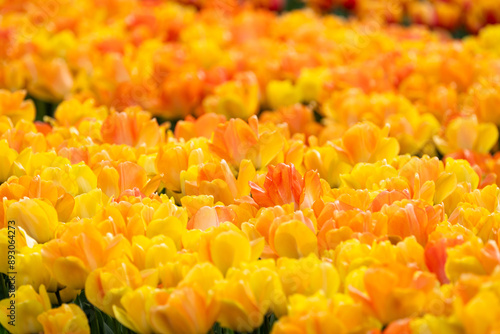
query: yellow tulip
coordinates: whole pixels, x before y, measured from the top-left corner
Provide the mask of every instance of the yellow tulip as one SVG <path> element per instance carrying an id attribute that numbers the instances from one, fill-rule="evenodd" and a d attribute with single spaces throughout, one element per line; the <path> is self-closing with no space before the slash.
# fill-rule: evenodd
<path id="1" fill-rule="evenodd" d="M 126 257 L 132 258 L 132 255 L 130 243 L 122 235 L 114 236 L 110 234 L 103 236 L 89 220 L 83 220 L 75 222 L 69 223 L 64 225 L 58 238 L 46 243 L 41 250 L 43 259 L 45 264 L 51 271 L 54 277 L 60 284 L 79 290 L 84 288 L 87 277 L 90 272 L 100 267 L 102 267 L 112 259 L 118 259 Z"/>
<path id="2" fill-rule="evenodd" d="M 288 315 L 281 318 L 274 325 L 271 334 L 298 333 L 306 333 L 317 334 L 321 333 L 336 334 L 341 334 L 348 333 L 346 326 L 334 315 L 334 304 L 319 292 L 314 295 L 309 297 L 298 294 L 290 297 L 289 306 L 289 311 Z"/>
<path id="3" fill-rule="evenodd" d="M 17 202 L 10 204 L 5 212 L 5 216 L 8 221 L 15 221 L 16 226 L 22 227 L 30 237 L 34 238 L 38 243 L 44 243 L 54 238 L 55 230 L 61 225 L 58 220 L 57 212 L 52 205 L 47 203 L 43 200 L 39 199 L 24 198 Z"/>
<path id="4" fill-rule="evenodd" d="M 26 246 L 21 248 L 19 252 L 16 256 L 16 263 L 15 265 L 17 273 L 16 280 L 16 284 L 21 285 L 31 285 L 37 291 L 41 285 L 44 285 L 48 291 L 57 291 L 57 282 L 54 278 L 49 270 L 44 266 L 41 251 L 43 245 L 35 245 L 31 248 Z"/>
<path id="5" fill-rule="evenodd" d="M 43 328 L 37 319 L 38 316 L 44 312 L 51 309 L 50 301 L 44 286 L 41 285 L 38 294 L 31 285 L 22 285 L 24 286 L 19 286 L 15 293 L 15 298 L 7 298 L 0 301 L 0 322 L 4 328 L 8 330 L 11 333 L 17 333 L 21 334 L 28 333 L 36 333 L 41 332 Z"/>
<path id="6" fill-rule="evenodd" d="M 438 136 L 434 136 L 434 141 L 439 150 L 443 154 L 447 154 L 456 152 L 460 150 L 471 150 L 480 153 L 488 153 L 498 140 L 499 133 L 495 124 L 489 123 L 479 123 L 475 115 L 470 117 L 458 117 L 452 120 L 447 126 L 443 137 Z"/>
<path id="7" fill-rule="evenodd" d="M 340 145 L 339 152 L 346 155 L 348 161 L 353 165 L 360 162 L 376 162 L 385 159 L 389 162 L 396 158 L 400 150 L 399 142 L 394 138 L 389 138 L 388 135 L 390 129 L 388 125 L 381 129 L 371 122 L 362 122 L 351 127 L 345 132 L 340 141 Z"/>
<path id="8" fill-rule="evenodd" d="M 221 304 L 221 310 L 217 321 L 223 326 L 241 332 L 250 332 L 262 324 L 265 314 L 269 311 L 273 311 L 279 316 L 285 313 L 284 308 L 286 300 L 278 274 L 273 270 L 267 267 L 258 265 L 244 269 L 239 269 L 231 268 L 226 275 L 226 280 L 218 282 L 216 288 L 216 295 Z"/>
<path id="9" fill-rule="evenodd" d="M 151 322 L 153 330 L 159 333 L 175 333 L 198 334 L 204 334 L 208 332 L 213 325 L 219 312 L 219 305 L 217 300 L 211 292 L 207 293 L 196 287 L 183 286 L 169 291 L 161 290 L 156 292 L 153 299 L 150 310 Z"/>
<path id="10" fill-rule="evenodd" d="M 250 241 L 242 231 L 228 221 L 215 228 L 211 228 L 204 232 L 200 235 L 199 248 L 198 250 L 201 261 L 208 261 L 212 263 L 225 274 L 230 267 L 237 267 L 242 263 L 258 259 L 264 248 L 264 239 L 262 238 Z"/>
<path id="11" fill-rule="evenodd" d="M 155 293 L 159 290 L 149 286 L 143 286 L 135 290 L 129 292 L 122 297 L 120 301 L 122 306 L 121 308 L 115 305 L 113 307 L 113 313 L 117 320 L 123 325 L 137 333 L 148 334 L 153 332 L 151 325 L 150 312 L 150 306 Z"/>
<path id="12" fill-rule="evenodd" d="M 85 314 L 77 304 L 62 304 L 60 307 L 43 312 L 37 318 L 43 327 L 43 332 L 49 334 L 90 334 L 90 329 L 87 318 Z"/>
<path id="13" fill-rule="evenodd" d="M 273 80 L 268 83 L 266 87 L 266 97 L 268 105 L 273 109 L 277 109 L 281 107 L 292 105 L 301 101 L 301 91 L 294 86 L 292 82 L 288 81 L 289 80 L 281 81 Z"/>
<path id="14" fill-rule="evenodd" d="M 107 201 L 107 197 L 105 193 L 100 189 L 94 189 L 90 191 L 79 195 L 74 198 L 75 202 L 73 210 L 70 217 L 71 219 L 76 218 L 84 219 L 85 218 L 91 218 L 97 215 L 98 210 L 102 208 Z"/>
<path id="15" fill-rule="evenodd" d="M 120 300 L 123 295 L 144 285 L 156 287 L 158 283 L 158 271 L 154 269 L 140 271 L 131 263 L 127 260 L 115 260 L 108 263 L 105 267 L 99 268 L 91 272 L 87 278 L 85 285 L 85 293 L 88 301 L 109 315 L 113 315 L 113 306 L 121 307 Z"/>
<path id="16" fill-rule="evenodd" d="M 318 291 L 322 291 L 330 299 L 338 290 L 340 283 L 340 278 L 338 273 L 334 266 L 329 262 L 323 261 L 317 258 L 313 253 L 308 256 L 300 259 L 293 259 L 282 257 L 277 260 L 277 271 L 283 285 L 284 290 L 287 296 L 297 293 L 307 296 L 312 295 Z"/>
<path id="17" fill-rule="evenodd" d="M 20 90 L 13 92 L 8 91 L 0 88 L 0 115 L 5 115 L 9 117 L 12 121 L 13 125 L 15 125 L 22 119 L 30 122 L 34 121 L 36 112 L 34 103 L 30 100 L 25 100 L 26 91 Z"/>
<path id="18" fill-rule="evenodd" d="M 235 79 L 223 83 L 215 87 L 213 94 L 206 97 L 203 101 L 203 107 L 207 113 L 214 113 L 223 115 L 229 118 L 239 118 L 246 119 L 258 112 L 259 104 L 259 87 L 257 77 L 251 72 L 238 74 Z"/>

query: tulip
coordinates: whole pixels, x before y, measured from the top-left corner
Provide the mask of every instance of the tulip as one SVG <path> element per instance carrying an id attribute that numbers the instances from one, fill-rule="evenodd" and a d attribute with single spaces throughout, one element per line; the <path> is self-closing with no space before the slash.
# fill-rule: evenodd
<path id="1" fill-rule="evenodd" d="M 231 268 L 226 276 L 226 280 L 219 282 L 216 287 L 216 295 L 221 304 L 220 313 L 218 317 L 218 322 L 224 327 L 243 332 L 250 332 L 254 329 L 260 327 L 263 321 L 265 314 L 269 311 L 273 311 L 279 316 L 283 314 L 286 301 L 278 274 L 270 268 L 260 267 L 258 265 L 254 268 L 250 268 L 246 270 Z"/>
<path id="2" fill-rule="evenodd" d="M 160 291 L 155 294 L 150 310 L 152 327 L 155 332 L 164 333 L 196 333 L 203 334 L 208 332 L 213 325 L 217 316 L 219 309 L 219 305 L 217 300 L 212 293 L 206 293 L 194 287 L 185 286 L 169 291 Z"/>
<path id="3" fill-rule="evenodd" d="M 283 285 L 284 290 L 287 296 L 299 293 L 305 296 L 310 296 L 314 294 L 318 291 L 322 291 L 326 297 L 331 298 L 338 290 L 340 283 L 340 278 L 338 273 L 334 266 L 328 262 L 322 261 L 312 254 L 308 255 L 310 256 L 299 259 L 279 258 L 277 261 L 277 271 Z"/>
<path id="4" fill-rule="evenodd" d="M 276 109 L 298 103 L 303 99 L 298 88 L 293 85 L 290 81 L 278 81 L 272 80 L 266 87 L 266 98 L 269 105 L 272 109 Z"/>
<path id="5" fill-rule="evenodd" d="M 40 199 L 32 199 L 26 198 L 17 202 L 10 204 L 5 213 L 6 220 L 17 222 L 15 224 L 25 230 L 29 236 L 33 238 L 40 243 L 44 243 L 54 238 L 55 232 L 60 225 L 56 210 L 51 205 Z"/>
<path id="6" fill-rule="evenodd" d="M 120 113 L 113 112 L 105 119 L 101 129 L 101 134 L 104 142 L 116 144 L 123 144 L 135 147 L 145 146 L 150 147 L 155 145 L 159 142 L 160 136 L 160 128 L 155 119 L 151 119 L 151 115 L 147 112 L 134 108 L 129 108 Z"/>
<path id="7" fill-rule="evenodd" d="M 57 283 L 49 270 L 44 266 L 41 251 L 43 245 L 35 245 L 32 247 L 27 246 L 19 248 L 19 252 L 16 256 L 16 262 L 15 266 L 17 274 L 16 279 L 16 284 L 21 285 L 31 285 L 35 290 L 39 290 L 40 285 L 44 285 L 48 291 L 57 291 Z"/>
<path id="8" fill-rule="evenodd" d="M 264 247 L 264 239 L 260 238 L 252 241 L 248 240 L 244 233 L 231 223 L 225 222 L 218 227 L 209 229 L 200 235 L 199 246 L 198 250 L 201 261 L 208 261 L 214 264 L 224 274 L 232 267 L 237 267 L 241 264 L 250 261 L 258 259 Z"/>
<path id="9" fill-rule="evenodd" d="M 458 117 L 451 121 L 448 125 L 443 136 L 435 136 L 434 140 L 440 152 L 446 154 L 456 152 L 462 149 L 467 150 L 472 150 L 479 153 L 487 153 L 498 140 L 498 129 L 494 124 L 488 123 L 479 123 L 475 115 L 471 117 Z"/>
<path id="10" fill-rule="evenodd" d="M 239 166 L 244 159 L 251 160 L 256 169 L 263 168 L 276 160 L 283 160 L 282 154 L 282 150 L 285 144 L 285 138 L 278 127 L 271 127 L 267 129 L 261 128 L 256 116 L 252 116 L 249 120 L 248 124 L 240 119 L 232 119 L 223 124 L 220 124 L 214 132 L 210 146 L 210 150 L 222 159 L 226 160 L 229 164 L 235 167 Z"/>
<path id="11" fill-rule="evenodd" d="M 0 89 L 0 115 L 5 115 L 10 118 L 14 126 L 22 119 L 31 122 L 35 119 L 35 107 L 33 101 L 29 100 L 25 100 L 26 91 L 20 90 L 13 92 L 12 93 L 4 89 Z"/>
<path id="12" fill-rule="evenodd" d="M 44 263 L 50 270 L 56 280 L 61 284 L 77 290 L 83 289 L 88 275 L 91 271 L 103 266 L 112 259 L 119 259 L 127 256 L 132 258 L 132 255 L 129 242 L 122 235 L 114 236 L 110 234 L 104 236 L 87 220 L 83 220 L 66 224 L 63 228 L 58 238 L 46 243 L 41 250 Z"/>
<path id="13" fill-rule="evenodd" d="M 42 324 L 44 333 L 53 334 L 59 333 L 76 334 L 90 334 L 90 328 L 85 314 L 78 305 L 72 304 L 62 304 L 60 307 L 43 312 L 37 317 L 38 321 Z"/>
<path id="14" fill-rule="evenodd" d="M 301 208 L 311 208 L 323 193 L 323 187 L 319 175 L 314 171 L 309 171 L 302 177 L 299 172 L 295 169 L 294 165 L 279 164 L 275 167 L 269 165 L 267 174 L 263 185 L 261 186 L 253 182 L 250 182 L 251 193 L 253 198 L 258 205 L 266 207 L 293 203 L 296 209 Z"/>
<path id="15" fill-rule="evenodd" d="M 285 216 L 275 220 L 270 227 L 268 239 L 270 247 L 278 256 L 283 257 L 299 258 L 308 256 L 310 253 L 318 254 L 318 247 L 315 227 L 313 222 L 302 214 L 302 212 L 298 212 L 300 213 L 291 217 Z"/>
<path id="16" fill-rule="evenodd" d="M 108 109 L 104 106 L 96 107 L 96 101 L 92 99 L 88 99 L 82 102 L 75 99 L 69 99 L 71 100 L 66 100 L 60 103 L 55 111 L 54 116 L 60 126 L 76 126 L 81 123 L 85 119 L 93 119 L 104 120 L 108 114 Z"/>
<path id="17" fill-rule="evenodd" d="M 259 104 L 259 88 L 256 76 L 250 72 L 248 73 L 242 73 L 235 78 L 235 79 L 221 84 L 216 87 L 213 94 L 206 97 L 203 101 L 203 106 L 206 112 L 219 114 L 229 118 L 241 118 L 246 119 L 257 113 Z"/>
<path id="18" fill-rule="evenodd" d="M 160 147 L 155 164 L 159 173 L 164 174 L 162 179 L 167 189 L 176 192 L 181 192 L 181 171 L 188 169 L 188 155 L 182 146 L 168 146 L 166 147 Z"/>
<path id="19" fill-rule="evenodd" d="M 14 299 L 7 298 L 0 301 L 0 322 L 4 328 L 8 330 L 11 333 L 34 333 L 41 332 L 43 328 L 41 323 L 36 319 L 40 314 L 51 309 L 50 301 L 44 286 L 41 285 L 38 294 L 31 285 L 23 285 L 18 287 L 15 295 L 15 304 L 12 303 Z M 8 310 L 11 305 L 14 305 L 15 311 Z"/>
<path id="20" fill-rule="evenodd" d="M 273 327 L 272 334 L 290 333 L 294 332 L 299 333 L 348 333 L 347 329 L 343 323 L 334 316 L 332 304 L 320 293 L 309 298 L 299 294 L 295 295 L 290 298 L 290 310 L 288 315 L 279 319 Z"/>
<path id="21" fill-rule="evenodd" d="M 18 155 L 16 151 L 9 147 L 8 142 L 3 138 L 0 142 L 0 150 L 1 154 L 4 158 L 0 161 L 0 182 L 5 182 L 12 174 L 12 166 Z"/>
<path id="22" fill-rule="evenodd" d="M 131 263 L 126 260 L 124 261 L 110 261 L 105 267 L 99 268 L 91 272 L 87 278 L 85 285 L 85 292 L 87 299 L 94 305 L 109 315 L 113 316 L 113 306 L 121 307 L 120 300 L 127 292 L 134 290 L 144 285 L 156 287 L 158 282 L 158 272 L 155 270 L 145 270 L 141 272 Z"/>
<path id="23" fill-rule="evenodd" d="M 398 155 L 400 149 L 398 141 L 393 138 L 388 138 L 389 127 L 385 126 L 382 130 L 371 122 L 366 122 L 362 123 L 359 123 L 348 129 L 343 136 L 341 140 L 341 146 L 339 152 L 346 154 L 348 160 L 351 164 L 355 164 L 359 162 L 374 162 L 385 159 L 389 162 Z"/>
<path id="24" fill-rule="evenodd" d="M 381 266 L 373 266 L 367 269 L 364 278 L 364 285 L 366 290 L 366 294 L 362 293 L 354 287 L 348 287 L 352 297 L 364 304 L 367 309 L 372 311 L 381 322 L 385 324 L 423 311 L 428 298 L 436 287 L 437 281 L 433 275 L 423 272 L 419 272 L 414 269 L 409 268 L 399 264 L 395 263 Z"/>

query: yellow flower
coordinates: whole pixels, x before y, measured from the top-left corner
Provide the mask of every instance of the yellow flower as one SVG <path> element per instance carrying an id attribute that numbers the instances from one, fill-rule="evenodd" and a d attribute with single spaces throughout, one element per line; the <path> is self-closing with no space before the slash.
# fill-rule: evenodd
<path id="1" fill-rule="evenodd" d="M 83 102 L 75 99 L 69 99 L 71 100 L 66 100 L 60 103 L 55 111 L 54 116 L 57 121 L 59 125 L 68 127 L 71 126 L 77 126 L 82 120 L 87 119 L 91 119 L 104 120 L 108 114 L 108 110 L 106 106 L 95 107 L 95 100 L 91 99 L 88 99 Z"/>
<path id="2" fill-rule="evenodd" d="M 360 302 L 380 320 L 383 324 L 387 324 L 395 320 L 407 317 L 416 313 L 423 312 L 426 305 L 427 301 L 434 289 L 438 286 L 438 282 L 433 274 L 422 272 L 416 270 L 397 263 L 391 263 L 384 265 L 378 265 L 372 266 L 366 270 L 364 277 L 364 286 L 366 294 L 361 292 L 352 286 L 349 287 L 350 294 L 356 301 Z"/>
<path id="3" fill-rule="evenodd" d="M 298 95 L 301 96 L 304 101 L 320 101 L 320 98 L 322 98 L 325 92 L 323 85 L 329 80 L 331 76 L 330 72 L 328 68 L 305 68 L 301 70 L 301 71 L 296 84 Z"/>
<path id="4" fill-rule="evenodd" d="M 243 232 L 234 225 L 226 221 L 216 228 L 211 228 L 202 234 L 199 243 L 199 248 L 198 250 L 201 261 L 207 261 L 211 262 L 225 274 L 227 270 L 233 267 L 237 267 L 242 263 L 258 259 L 263 250 L 264 244 L 264 239 L 262 238 L 250 241 Z"/>
<path id="5" fill-rule="evenodd" d="M 207 293 L 196 287 L 183 286 L 169 291 L 161 290 L 156 292 L 150 308 L 151 323 L 154 331 L 160 333 L 171 333 L 204 334 L 208 332 L 215 322 L 219 309 L 219 305 L 217 300 L 211 292 Z"/>
<path id="6" fill-rule="evenodd" d="M 261 325 L 265 314 L 269 311 L 273 311 L 279 317 L 285 313 L 284 309 L 286 300 L 278 275 L 272 266 L 270 268 L 268 263 L 272 263 L 272 259 L 271 262 L 255 264 L 244 269 L 231 268 L 228 272 L 224 281 L 219 281 L 216 287 L 216 295 L 221 304 L 221 308 L 218 321 L 223 326 L 241 332 L 250 332 Z"/>
<path id="7" fill-rule="evenodd" d="M 149 286 L 143 286 L 135 290 L 127 293 L 120 300 L 122 307 L 113 306 L 114 315 L 123 325 L 138 333 L 150 333 L 154 332 L 163 333 L 185 333 L 202 334 L 207 333 L 215 321 L 219 308 L 218 304 L 212 293 L 206 293 L 199 288 L 186 286 L 167 290 L 155 289 Z"/>
<path id="8" fill-rule="evenodd" d="M 16 226 L 22 227 L 26 232 L 30 236 L 40 243 L 44 243 L 54 238 L 55 231 L 61 224 L 59 223 L 57 213 L 53 206 L 40 199 L 35 199 L 25 198 L 8 206 L 6 211 L 5 216 L 8 221 L 15 221 Z"/>
<path id="9" fill-rule="evenodd" d="M 335 267 L 329 262 L 323 261 L 317 258 L 313 253 L 308 256 L 300 259 L 293 259 L 282 257 L 277 260 L 277 271 L 283 285 L 284 290 L 287 296 L 297 293 L 307 296 L 313 295 L 318 291 L 322 291 L 326 297 L 331 298 L 338 290 L 340 283 L 340 277 Z"/>
<path id="10" fill-rule="evenodd" d="M 92 271 L 103 266 L 112 259 L 119 259 L 125 257 L 132 258 L 132 254 L 130 244 L 121 234 L 116 236 L 109 234 L 103 236 L 89 220 L 82 220 L 75 222 L 67 223 L 62 227 L 58 238 L 46 243 L 42 248 L 42 254 L 45 265 L 50 269 L 55 279 L 61 284 L 77 290 L 83 289 L 88 275 Z"/>
<path id="11" fill-rule="evenodd" d="M 313 334 L 326 333 L 330 333 L 343 334 L 348 332 L 345 326 L 334 313 L 334 304 L 318 291 L 315 295 L 308 297 L 298 294 L 290 297 L 288 315 L 279 319 L 274 325 L 271 334 L 298 333 L 309 333 Z"/>
<path id="12" fill-rule="evenodd" d="M 259 86 L 256 76 L 251 72 L 246 73 L 240 73 L 235 79 L 223 83 L 215 87 L 213 94 L 206 97 L 203 101 L 203 107 L 207 113 L 214 113 L 223 115 L 229 118 L 239 118 L 246 119 L 258 112 L 259 104 Z"/>
<path id="13" fill-rule="evenodd" d="M 121 307 L 120 300 L 123 295 L 144 285 L 156 287 L 158 283 L 158 271 L 154 269 L 140 271 L 132 264 L 127 260 L 113 260 L 104 267 L 92 271 L 87 278 L 85 285 L 85 292 L 87 299 L 94 305 L 109 315 L 113 315 L 113 305 Z"/>
<path id="14" fill-rule="evenodd" d="M 339 154 L 332 145 L 323 145 L 325 146 L 309 148 L 304 155 L 304 164 L 307 170 L 317 170 L 320 176 L 327 181 L 331 187 L 339 187 L 341 182 L 340 175 L 351 171 L 352 167 L 349 163 L 342 159 Z"/>
<path id="15" fill-rule="evenodd" d="M 43 312 L 37 318 L 43 327 L 43 332 L 49 334 L 90 334 L 90 330 L 87 318 L 85 314 L 77 304 L 62 304 L 60 307 Z"/>
<path id="16" fill-rule="evenodd" d="M 29 100 L 24 100 L 26 95 L 26 91 L 20 90 L 14 92 L 10 92 L 4 89 L 0 89 L 0 116 L 4 115 L 8 116 L 11 120 L 14 126 L 22 119 L 30 122 L 34 121 L 36 112 L 35 107 L 33 101 Z"/>
<path id="17" fill-rule="evenodd" d="M 102 208 L 107 201 L 107 196 L 103 193 L 101 189 L 94 189 L 90 191 L 77 196 L 74 198 L 75 202 L 73 210 L 71 214 L 70 219 L 77 218 L 83 219 L 84 218 L 90 218 L 96 216 L 97 212 Z"/>
<path id="18" fill-rule="evenodd" d="M 480 153 L 488 153 L 498 140 L 499 133 L 495 124 L 489 123 L 482 123 L 478 122 L 476 115 L 468 117 L 459 117 L 452 120 L 447 126 L 443 136 L 434 136 L 434 141 L 439 150 L 443 154 L 447 154 L 456 152 L 462 150 L 471 150 Z"/>
<path id="19" fill-rule="evenodd" d="M 0 301 L 0 322 L 4 328 L 8 330 L 11 333 L 17 333 L 21 334 L 28 333 L 36 333 L 41 332 L 43 328 L 37 319 L 38 316 L 44 312 L 51 309 L 50 301 L 44 286 L 41 285 L 38 294 L 31 285 L 24 285 L 17 288 L 15 295 L 15 299 L 7 298 Z"/>
<path id="20" fill-rule="evenodd" d="M 57 282 L 54 278 L 49 270 L 44 266 L 41 251 L 42 245 L 35 245 L 31 248 L 26 246 L 21 248 L 19 252 L 16 256 L 16 272 L 17 270 L 16 283 L 19 285 L 32 285 L 37 291 L 41 285 L 44 285 L 48 291 L 57 291 Z"/>
<path id="21" fill-rule="evenodd" d="M 398 141 L 394 138 L 388 138 L 390 128 L 387 126 L 381 129 L 371 122 L 361 122 L 349 128 L 342 137 L 340 144 L 341 146 L 339 151 L 343 153 L 347 156 L 349 162 L 353 165 L 360 162 L 376 162 L 385 158 L 390 163 L 398 154 L 400 150 Z"/>
<path id="22" fill-rule="evenodd" d="M 185 149 L 181 146 L 166 146 L 159 148 L 158 154 L 155 162 L 158 173 L 162 174 L 162 179 L 167 189 L 174 192 L 181 192 L 181 172 L 188 169 L 188 155 Z"/>
<path id="23" fill-rule="evenodd" d="M 266 87 L 266 97 L 268 105 L 273 109 L 277 109 L 281 107 L 289 106 L 300 102 L 302 98 L 300 93 L 302 92 L 294 86 L 292 82 L 287 80 L 281 81 L 273 80 L 268 83 Z"/>
<path id="24" fill-rule="evenodd" d="M 0 142 L 0 153 L 3 158 L 0 161 L 0 182 L 5 182 L 12 174 L 12 166 L 14 162 L 18 157 L 18 153 L 14 150 L 10 148 L 8 142 L 3 138 Z"/>
<path id="25" fill-rule="evenodd" d="M 138 236 L 134 236 L 132 240 L 132 246 L 133 262 L 135 266 L 141 270 L 144 269 L 156 268 L 162 264 L 169 262 L 174 261 L 176 256 L 177 251 L 176 246 L 172 239 L 164 235 L 158 235 L 150 239 L 144 236 L 140 235 Z"/>

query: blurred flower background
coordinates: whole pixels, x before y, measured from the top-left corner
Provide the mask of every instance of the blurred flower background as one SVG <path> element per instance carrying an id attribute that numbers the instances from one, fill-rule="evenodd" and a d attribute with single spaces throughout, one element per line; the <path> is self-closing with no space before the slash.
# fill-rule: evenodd
<path id="1" fill-rule="evenodd" d="M 500 7 L 496 1 L 334 0 L 287 1 L 283 0 L 103 0 L 0 0 L 0 324 L 4 333 L 296 333 L 494 333 L 500 329 L 500 145 Z"/>

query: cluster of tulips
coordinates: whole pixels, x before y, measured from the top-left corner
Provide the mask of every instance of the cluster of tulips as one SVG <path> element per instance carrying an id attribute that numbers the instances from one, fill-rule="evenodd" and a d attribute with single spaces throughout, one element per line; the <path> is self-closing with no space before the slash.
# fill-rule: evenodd
<path id="1" fill-rule="evenodd" d="M 207 333 L 214 325 L 240 332 L 250 332 L 268 324 L 270 315 L 277 318 L 271 333 L 489 333 L 497 329 L 500 312 L 499 188 L 494 167 L 499 159 L 488 154 L 499 137 L 494 123 L 478 122 L 476 117 L 455 117 L 443 133 L 427 139 L 446 158 L 400 154 L 411 140 L 401 132 L 392 133 L 392 126 L 378 127 L 376 116 L 412 107 L 404 98 L 392 95 L 354 95 L 360 105 L 349 113 L 337 112 L 336 117 L 356 117 L 365 102 L 372 105 L 371 121 L 363 120 L 333 135 L 332 125 L 316 122 L 312 108 L 296 104 L 244 120 L 211 113 L 178 122 L 171 130 L 169 122 L 159 125 L 150 113 L 135 106 L 119 112 L 89 100 L 70 99 L 61 103 L 52 118 L 46 117 L 44 122 L 34 121 L 35 107 L 23 92 L 0 91 L 1 206 L 0 269 L 4 274 L 13 271 L 6 256 L 9 245 L 15 242 L 16 300 L 18 324 L 9 325 L 9 297 L 1 301 L 0 323 L 12 333 L 90 333 L 85 312 L 73 301 L 82 293 L 91 304 L 130 330 L 140 333 Z M 434 124 L 432 116 L 411 111 L 404 121 Z M 16 226 L 15 238 L 11 237 L 10 226 Z"/>
<path id="2" fill-rule="evenodd" d="M 470 0 L 427 0 L 423 1 L 419 0 L 303 0 L 309 5 L 319 11 L 328 11 L 338 8 L 343 8 L 351 11 L 359 17 L 364 19 L 376 17 L 387 22 L 396 22 L 400 23 L 407 20 L 415 24 L 424 24 L 431 27 L 438 27 L 453 30 L 461 27 L 465 27 L 472 32 L 476 32 L 488 24 L 500 23 L 500 9 L 495 1 L 487 0 L 474 1 Z"/>
<path id="3" fill-rule="evenodd" d="M 362 10 L 427 5 L 412 1 L 350 1 L 344 4 L 360 11 L 361 20 L 322 16 L 309 9 L 279 15 L 263 8 L 279 9 L 283 2 L 254 0 L 243 7 L 230 1 L 34 0 L 1 2 L 0 41 L 0 268 L 0 324 L 11 333 L 89 333 L 103 319 L 111 319 L 117 332 L 158 333 L 256 332 L 263 333 L 406 333 L 485 334 L 500 331 L 500 155 L 499 151 L 500 97 L 500 26 L 489 26 L 461 41 L 423 28 L 386 25 L 385 20 L 362 18 Z M 432 1 L 448 21 L 452 6 L 498 10 L 493 1 Z M 59 103 L 53 115 L 41 116 L 42 101 Z M 312 7 L 330 6 L 330 1 L 310 1 Z M 461 10 L 460 18 L 481 15 Z"/>
<path id="4" fill-rule="evenodd" d="M 477 37 L 471 37 L 462 42 L 455 41 L 443 33 L 433 33 L 419 26 L 404 27 L 389 25 L 375 18 L 360 20 L 318 15 L 311 10 L 294 11 L 280 15 L 275 12 L 232 4 L 229 0 L 207 1 L 203 10 L 169 1 L 105 0 L 31 0 L 27 1 L 8 1 L 3 4 L 0 25 L 0 87 L 11 91 L 25 89 L 32 97 L 45 101 L 59 102 L 64 99 L 75 98 L 82 102 L 91 97 L 98 103 L 121 111 L 130 106 L 138 106 L 166 119 L 182 119 L 189 115 L 197 117 L 210 112 L 246 119 L 265 108 L 273 109 L 296 102 L 316 101 L 323 105 L 328 103 L 334 93 L 342 93 L 349 89 L 358 89 L 366 93 L 397 93 L 417 106 L 432 113 L 444 113 L 465 101 L 478 109 L 485 106 L 475 99 L 490 100 L 491 93 L 497 96 L 499 66 L 498 61 L 500 29 L 488 27 Z M 474 1 L 474 5 L 485 2 L 490 4 L 496 1 Z"/>

